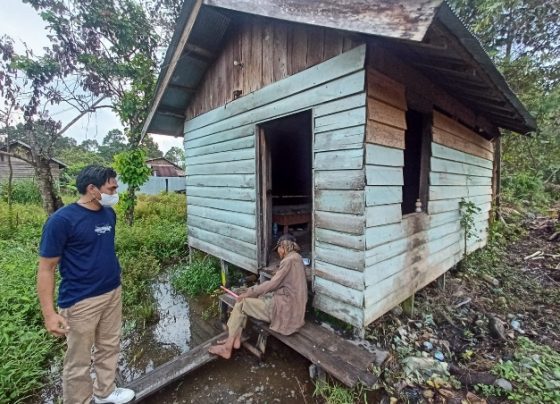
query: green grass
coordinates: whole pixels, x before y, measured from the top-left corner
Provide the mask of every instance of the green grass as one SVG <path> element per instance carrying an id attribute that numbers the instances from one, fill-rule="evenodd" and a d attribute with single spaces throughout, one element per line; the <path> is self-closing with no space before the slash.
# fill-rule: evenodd
<path id="1" fill-rule="evenodd" d="M 513 359 L 506 361 L 501 361 L 492 370 L 495 374 L 513 383 L 514 387 L 510 393 L 493 386 L 477 386 L 482 393 L 489 396 L 505 396 L 514 402 L 531 403 L 560 403 L 560 354 L 547 346 L 537 344 L 525 337 L 517 338 Z"/>
<path id="2" fill-rule="evenodd" d="M 11 214 L 15 228 L 11 230 L 6 219 L 9 215 L 7 203 L 0 201 L 0 261 L 0 351 L 3 355 L 0 365 L 0 403 L 17 403 L 29 398 L 43 386 L 50 361 L 62 354 L 64 345 L 63 341 L 49 336 L 44 329 L 35 289 L 38 246 L 42 229 L 46 216 L 39 204 L 14 204 Z M 130 325 L 142 326 L 155 318 L 155 305 L 150 288 L 152 282 L 163 267 L 184 258 L 186 251 L 185 195 L 140 196 L 136 223 L 128 228 L 119 213 L 116 238 L 118 254 L 122 269 L 124 319 L 129 323 L 128 328 L 134 333 L 134 327 Z M 64 202 L 69 203 L 77 198 L 66 197 Z"/>
<path id="3" fill-rule="evenodd" d="M 193 257 L 191 264 L 185 263 L 180 263 L 172 269 L 172 276 L 171 281 L 172 285 L 176 290 L 189 296 L 193 296 L 210 293 L 219 287 L 221 283 L 221 279 L 219 266 L 217 260 L 213 257 L 201 254 L 198 254 Z"/>

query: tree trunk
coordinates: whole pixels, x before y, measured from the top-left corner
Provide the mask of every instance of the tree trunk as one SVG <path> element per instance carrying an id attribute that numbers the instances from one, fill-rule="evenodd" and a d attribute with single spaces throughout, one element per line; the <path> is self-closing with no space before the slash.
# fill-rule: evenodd
<path id="1" fill-rule="evenodd" d="M 130 186 L 129 187 L 127 191 L 127 202 L 128 202 L 125 213 L 125 219 L 128 225 L 132 227 L 134 220 L 134 214 L 136 202 L 136 187 Z"/>
<path id="2" fill-rule="evenodd" d="M 8 213 L 8 219 L 9 229 L 12 230 L 14 229 L 13 206 L 13 200 L 12 196 L 13 190 L 13 168 L 10 155 L 8 154 L 7 159 L 9 171 L 7 187 L 7 191 Z M 8 142 L 7 152 L 10 153 L 10 146 Z"/>
<path id="3" fill-rule="evenodd" d="M 37 156 L 35 160 L 35 167 L 34 167 L 37 180 L 43 203 L 43 207 L 45 211 L 49 216 L 64 205 L 61 198 L 56 190 L 54 181 L 52 175 L 50 164 L 50 160 L 40 156 Z"/>

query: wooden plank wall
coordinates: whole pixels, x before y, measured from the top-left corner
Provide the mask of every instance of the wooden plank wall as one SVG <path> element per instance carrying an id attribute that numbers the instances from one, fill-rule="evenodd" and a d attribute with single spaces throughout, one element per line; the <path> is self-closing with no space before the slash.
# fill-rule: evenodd
<path id="1" fill-rule="evenodd" d="M 363 327 L 363 295 L 364 287 L 363 272 L 365 268 L 364 254 L 365 242 L 365 222 L 364 218 L 365 206 L 364 144 L 366 116 L 366 94 L 363 92 L 356 95 L 340 99 L 314 108 L 314 212 L 315 218 L 314 239 L 314 306 L 319 309 L 359 328 Z"/>
<path id="2" fill-rule="evenodd" d="M 31 165 L 27 163 L 22 160 L 16 158 L 12 158 L 11 160 L 13 176 L 13 181 L 22 180 L 31 180 L 35 178 L 35 173 L 34 169 Z M 3 155 L 0 155 L 0 181 L 7 181 L 9 176 L 9 168 L 8 164 L 7 157 Z M 59 175 L 60 171 L 58 163 L 52 162 L 51 165 L 51 170 L 54 180 L 57 181 L 59 180 Z"/>
<path id="3" fill-rule="evenodd" d="M 470 240 L 468 247 L 470 251 L 485 245 L 492 190 L 492 144 L 458 122 L 437 111 L 433 112 L 433 120 L 429 183 L 428 212 L 401 216 L 401 209 L 403 177 L 406 98 L 404 85 L 370 68 L 368 72 L 368 111 L 366 157 L 366 236 L 364 309 L 365 325 L 370 323 L 448 270 L 461 259 L 463 250 L 463 237 L 460 224 L 459 201 L 463 197 L 474 202 L 482 209 L 475 219 L 478 238 Z"/>
<path id="4" fill-rule="evenodd" d="M 347 180 L 342 174 L 346 172 L 355 173 L 363 162 L 363 145 L 365 114 L 365 45 L 359 47 L 269 85 L 246 96 L 187 121 L 185 125 L 185 136 L 189 241 L 190 245 L 253 272 L 257 271 L 257 221 L 256 156 L 255 135 L 259 123 L 290 114 L 312 109 L 315 120 L 317 151 L 313 168 L 322 172 L 316 179 L 317 186 L 326 192 L 330 191 L 321 185 L 329 173 L 337 176 L 339 186 L 348 189 Z M 344 217 L 346 209 L 360 209 L 347 199 L 329 199 L 326 194 L 318 199 L 330 223 L 330 215 Z M 321 240 L 329 239 L 328 231 L 338 231 L 334 225 L 324 224 Z M 338 155 L 333 157 L 333 150 L 345 149 Z M 343 221 L 334 220 L 340 226 Z M 328 133 L 336 134 L 329 138 Z"/>
<path id="5" fill-rule="evenodd" d="M 359 44 L 347 34 L 335 30 L 292 23 L 261 17 L 240 15 L 230 33 L 229 39 L 225 44 L 222 52 L 207 72 L 186 112 L 187 120 L 224 105 L 234 100 L 234 92 L 239 91 L 245 96 L 266 86 L 311 67 L 351 49 Z"/>

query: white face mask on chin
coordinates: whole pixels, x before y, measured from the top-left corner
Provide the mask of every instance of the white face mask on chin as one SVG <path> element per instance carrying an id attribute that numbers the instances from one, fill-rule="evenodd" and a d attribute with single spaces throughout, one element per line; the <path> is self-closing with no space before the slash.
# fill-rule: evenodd
<path id="1" fill-rule="evenodd" d="M 113 195 L 102 193 L 101 194 L 101 200 L 99 201 L 102 206 L 111 207 L 118 203 L 119 199 L 119 197 L 118 193 L 112 194 Z"/>

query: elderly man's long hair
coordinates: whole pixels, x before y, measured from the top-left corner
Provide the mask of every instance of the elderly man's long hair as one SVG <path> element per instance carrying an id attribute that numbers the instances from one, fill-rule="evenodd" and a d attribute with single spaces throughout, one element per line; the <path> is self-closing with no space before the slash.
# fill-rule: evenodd
<path id="1" fill-rule="evenodd" d="M 300 252 L 300 248 L 296 241 L 295 237 L 289 234 L 284 234 L 279 238 L 275 247 L 276 251 L 280 246 L 284 248 L 286 254 L 289 254 L 291 252 Z"/>

